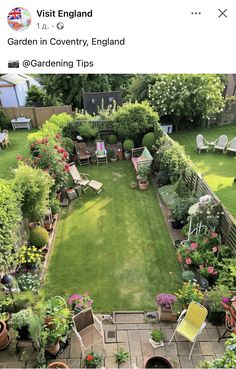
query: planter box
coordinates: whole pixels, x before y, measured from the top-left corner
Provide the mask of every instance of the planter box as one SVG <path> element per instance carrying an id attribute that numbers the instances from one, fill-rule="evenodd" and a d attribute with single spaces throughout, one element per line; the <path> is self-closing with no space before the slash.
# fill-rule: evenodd
<path id="1" fill-rule="evenodd" d="M 172 310 L 170 309 L 164 309 L 159 306 L 158 307 L 158 317 L 160 321 L 172 321 Z"/>
<path id="2" fill-rule="evenodd" d="M 151 338 L 150 337 L 149 341 L 154 349 L 160 347 L 164 346 L 164 342 L 162 341 L 161 341 L 158 343 Z"/>

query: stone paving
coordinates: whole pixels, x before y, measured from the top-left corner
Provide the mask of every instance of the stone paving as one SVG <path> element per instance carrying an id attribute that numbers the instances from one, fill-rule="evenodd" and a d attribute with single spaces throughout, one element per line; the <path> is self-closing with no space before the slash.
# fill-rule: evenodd
<path id="1" fill-rule="evenodd" d="M 119 368 L 126 368 L 136 365 L 139 368 L 144 368 L 147 360 L 154 355 L 166 357 L 172 364 L 174 368 L 196 368 L 198 364 L 201 360 L 212 360 L 217 357 L 221 356 L 224 352 L 224 341 L 217 343 L 219 337 L 224 331 L 224 326 L 216 327 L 208 323 L 206 328 L 202 333 L 198 341 L 195 346 L 191 360 L 188 360 L 191 344 L 182 337 L 178 335 L 169 347 L 167 343 L 171 336 L 176 323 L 164 322 L 157 322 L 145 321 L 144 313 L 120 313 L 113 316 L 113 322 L 109 321 L 103 321 L 104 332 L 105 336 L 105 353 L 102 345 L 97 345 L 93 347 L 91 351 L 104 353 L 104 366 L 107 368 L 118 368 L 114 360 L 114 352 L 118 350 L 120 346 L 130 353 L 130 357 L 127 362 L 119 366 Z M 36 363 L 35 361 L 36 353 L 31 346 L 21 347 L 21 352 L 17 355 L 15 351 L 15 344 L 12 342 L 8 349 L 0 352 L 0 368 L 26 368 L 35 367 Z M 64 351 L 57 360 L 66 362 L 70 368 L 79 368 L 83 367 L 83 362 L 81 358 L 81 352 L 80 347 L 75 335 L 72 333 L 70 344 Z M 149 342 L 150 332 L 154 327 L 162 330 L 164 334 L 164 346 L 154 350 Z"/>

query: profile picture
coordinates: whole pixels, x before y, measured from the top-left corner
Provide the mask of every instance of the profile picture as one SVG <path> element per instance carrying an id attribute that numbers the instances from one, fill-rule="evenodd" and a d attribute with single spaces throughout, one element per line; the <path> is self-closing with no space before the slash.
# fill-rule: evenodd
<path id="1" fill-rule="evenodd" d="M 28 10 L 24 8 L 20 7 L 18 7 L 13 9 L 8 13 L 7 20 L 10 27 L 15 31 L 23 31 L 27 29 L 30 26 L 31 22 L 31 16 Z"/>

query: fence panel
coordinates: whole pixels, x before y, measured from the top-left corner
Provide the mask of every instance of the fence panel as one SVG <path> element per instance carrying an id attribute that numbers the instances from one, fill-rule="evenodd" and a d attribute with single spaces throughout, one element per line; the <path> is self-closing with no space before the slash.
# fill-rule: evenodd
<path id="1" fill-rule="evenodd" d="M 1 107 L 1 111 L 2 110 L 7 114 L 10 119 L 15 119 L 22 116 L 31 119 L 31 123 L 33 128 L 40 128 L 44 122 L 48 119 L 54 114 L 59 114 L 65 112 L 69 114 L 72 114 L 72 109 L 71 105 L 66 105 L 62 106 L 40 107 Z"/>

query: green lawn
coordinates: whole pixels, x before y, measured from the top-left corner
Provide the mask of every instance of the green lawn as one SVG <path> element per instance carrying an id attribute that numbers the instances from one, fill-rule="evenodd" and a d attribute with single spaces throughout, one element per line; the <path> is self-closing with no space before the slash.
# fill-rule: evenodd
<path id="1" fill-rule="evenodd" d="M 234 178 L 236 175 L 236 156 L 221 154 L 223 153 L 209 152 L 210 153 L 203 152 L 199 155 L 196 151 L 196 135 L 201 132 L 208 141 L 213 141 L 222 134 L 226 134 L 229 140 L 236 136 L 236 125 L 226 125 L 228 126 L 212 128 L 207 130 L 195 131 L 181 131 L 170 136 L 184 146 L 187 153 L 196 165 L 197 169 L 203 176 L 206 181 L 232 215 L 236 218 L 236 185 L 234 182 Z"/>
<path id="2" fill-rule="evenodd" d="M 62 212 L 46 277 L 46 282 L 44 290 L 47 296 L 54 295 L 68 296 L 73 293 L 89 292 L 94 300 L 94 307 L 96 311 L 131 310 L 155 309 L 155 295 L 160 292 L 174 292 L 179 287 L 181 272 L 165 221 L 158 203 L 155 192 L 152 186 L 145 192 L 130 189 L 129 185 L 134 177 L 133 169 L 130 161 L 124 161 L 104 166 L 83 167 L 82 171 L 90 174 L 90 178 L 103 182 L 105 190 L 99 198 L 92 190 L 88 190 L 80 199 L 74 200 L 68 208 Z"/>
<path id="3" fill-rule="evenodd" d="M 3 178 L 10 178 L 13 176 L 12 169 L 17 167 L 17 158 L 16 160 L 17 155 L 26 155 L 27 151 L 26 145 L 26 141 L 28 134 L 33 131 L 25 130 L 18 130 L 14 132 L 12 131 L 9 132 L 10 144 L 9 148 L 4 148 L 3 151 L 0 151 L 0 177 Z"/>

